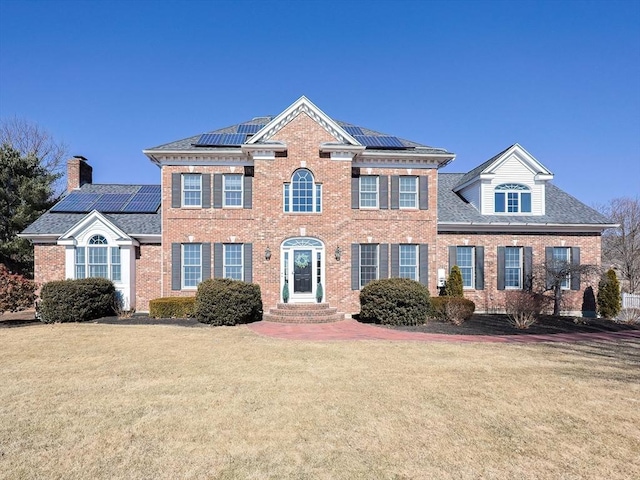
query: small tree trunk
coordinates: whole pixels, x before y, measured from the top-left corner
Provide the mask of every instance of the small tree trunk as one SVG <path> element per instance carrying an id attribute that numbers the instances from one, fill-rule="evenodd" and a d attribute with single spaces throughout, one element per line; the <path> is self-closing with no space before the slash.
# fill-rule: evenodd
<path id="1" fill-rule="evenodd" d="M 553 316 L 559 316 L 560 312 L 561 302 L 562 291 L 560 285 L 556 285 L 555 287 L 554 285 L 554 303 Z"/>

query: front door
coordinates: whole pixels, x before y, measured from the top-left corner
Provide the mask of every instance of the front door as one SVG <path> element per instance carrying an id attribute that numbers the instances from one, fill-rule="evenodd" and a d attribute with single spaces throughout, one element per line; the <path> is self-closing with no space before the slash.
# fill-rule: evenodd
<path id="1" fill-rule="evenodd" d="M 324 283 L 324 244 L 317 239 L 306 237 L 299 237 L 285 240 L 281 247 L 282 254 L 281 277 L 281 292 L 287 289 L 289 297 L 288 301 L 292 303 L 309 303 L 317 301 L 318 285 Z"/>
<path id="2" fill-rule="evenodd" d="M 294 294 L 309 294 L 313 292 L 312 278 L 313 262 L 313 250 L 304 250 L 294 249 L 293 252 L 294 265 L 293 278 L 293 290 Z"/>

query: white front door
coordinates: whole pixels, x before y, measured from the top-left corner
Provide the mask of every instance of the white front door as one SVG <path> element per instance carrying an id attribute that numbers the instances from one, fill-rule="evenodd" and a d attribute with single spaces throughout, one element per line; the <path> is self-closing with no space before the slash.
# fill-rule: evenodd
<path id="1" fill-rule="evenodd" d="M 285 286 L 289 293 L 289 303 L 309 303 L 317 301 L 318 284 L 323 284 L 324 290 L 324 246 L 322 242 L 314 238 L 300 237 L 286 240 L 282 245 L 281 284 L 281 298 L 284 294 Z"/>

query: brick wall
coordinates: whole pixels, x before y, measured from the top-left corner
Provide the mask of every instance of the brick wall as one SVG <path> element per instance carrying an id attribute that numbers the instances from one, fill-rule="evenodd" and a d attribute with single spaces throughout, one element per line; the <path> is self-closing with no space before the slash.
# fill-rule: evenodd
<path id="1" fill-rule="evenodd" d="M 46 282 L 65 279 L 65 247 L 53 244 L 34 244 L 34 280 L 40 286 Z"/>
<path id="2" fill-rule="evenodd" d="M 162 296 L 161 287 L 161 270 L 162 248 L 160 244 L 142 244 L 139 248 L 139 258 L 136 259 L 136 310 L 140 312 L 145 312 L 149 310 L 149 301 Z"/>

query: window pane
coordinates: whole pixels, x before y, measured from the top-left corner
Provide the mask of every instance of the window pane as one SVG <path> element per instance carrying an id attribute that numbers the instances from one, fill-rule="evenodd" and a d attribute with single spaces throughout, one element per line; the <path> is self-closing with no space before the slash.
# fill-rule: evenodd
<path id="1" fill-rule="evenodd" d="M 293 204 L 292 212 L 313 212 L 313 178 L 311 174 L 308 170 L 299 170 L 294 173 L 292 184 L 292 198 Z"/>
<path id="2" fill-rule="evenodd" d="M 512 288 L 521 288 L 521 251 L 520 247 L 505 247 L 505 287 Z"/>
<path id="3" fill-rule="evenodd" d="M 89 277 L 97 277 L 109 279 L 108 272 L 108 266 L 106 265 L 91 265 L 90 263 L 89 268 Z"/>
<path id="4" fill-rule="evenodd" d="M 107 255 L 108 247 L 88 247 L 89 260 L 89 264 L 107 264 Z"/>
<path id="5" fill-rule="evenodd" d="M 460 246 L 456 250 L 457 264 L 461 271 L 463 282 L 463 287 L 470 288 L 474 288 L 474 264 L 473 253 L 474 247 Z"/>
<path id="6" fill-rule="evenodd" d="M 553 247 L 553 257 L 554 263 L 557 262 L 557 266 L 556 268 L 560 269 L 567 268 L 566 264 L 570 263 L 570 247 Z M 570 276 L 568 273 L 562 281 L 561 286 L 562 289 L 570 289 Z"/>
<path id="7" fill-rule="evenodd" d="M 417 280 L 417 245 L 400 245 L 399 252 L 399 277 L 404 278 L 408 278 L 413 280 Z"/>
<path id="8" fill-rule="evenodd" d="M 183 244 L 183 283 L 185 287 L 196 287 L 201 280 L 201 244 Z"/>
<path id="9" fill-rule="evenodd" d="M 378 206 L 378 176 L 360 176 L 360 207 L 369 207 L 374 208 Z"/>
<path id="10" fill-rule="evenodd" d="M 182 176 L 183 182 L 183 206 L 201 206 L 201 175 L 197 174 L 185 174 Z"/>
<path id="11" fill-rule="evenodd" d="M 75 252 L 75 263 L 78 264 L 84 264 L 85 262 L 85 248 L 83 247 L 76 247 Z"/>
<path id="12" fill-rule="evenodd" d="M 417 177 L 409 176 L 401 176 L 399 180 L 399 204 L 400 208 L 417 208 Z"/>
<path id="13" fill-rule="evenodd" d="M 529 193 L 522 193 L 521 196 L 522 207 L 521 211 L 526 213 L 530 213 L 531 211 L 531 194 Z"/>
<path id="14" fill-rule="evenodd" d="M 111 280 L 115 282 L 121 281 L 121 266 L 119 265 L 112 265 L 111 268 Z"/>
<path id="15" fill-rule="evenodd" d="M 316 203 L 315 208 L 315 212 L 319 213 L 321 212 L 322 192 L 322 185 L 320 184 L 316 184 L 316 199 L 315 197 Z"/>
<path id="16" fill-rule="evenodd" d="M 519 193 L 517 192 L 508 192 L 507 195 L 507 211 L 510 212 L 518 212 L 519 210 Z"/>
<path id="17" fill-rule="evenodd" d="M 284 203 L 284 212 L 289 212 L 290 210 L 290 184 L 285 182 L 283 191 Z"/>
<path id="18" fill-rule="evenodd" d="M 224 206 L 242 206 L 242 175 L 236 174 L 225 174 L 223 178 L 224 180 Z"/>
<path id="19" fill-rule="evenodd" d="M 371 281 L 377 279 L 378 271 L 378 260 L 377 245 L 365 244 L 360 245 L 360 281 L 361 287 L 364 286 Z"/>
<path id="20" fill-rule="evenodd" d="M 83 264 L 77 264 L 75 267 L 75 278 L 78 279 L 84 279 L 86 274 L 85 271 L 85 265 Z"/>
<path id="21" fill-rule="evenodd" d="M 496 192 L 495 195 L 495 211 L 498 212 L 505 212 L 505 194 L 501 192 Z"/>
<path id="22" fill-rule="evenodd" d="M 224 244 L 224 277 L 239 280 L 243 280 L 242 271 L 242 244 Z"/>

